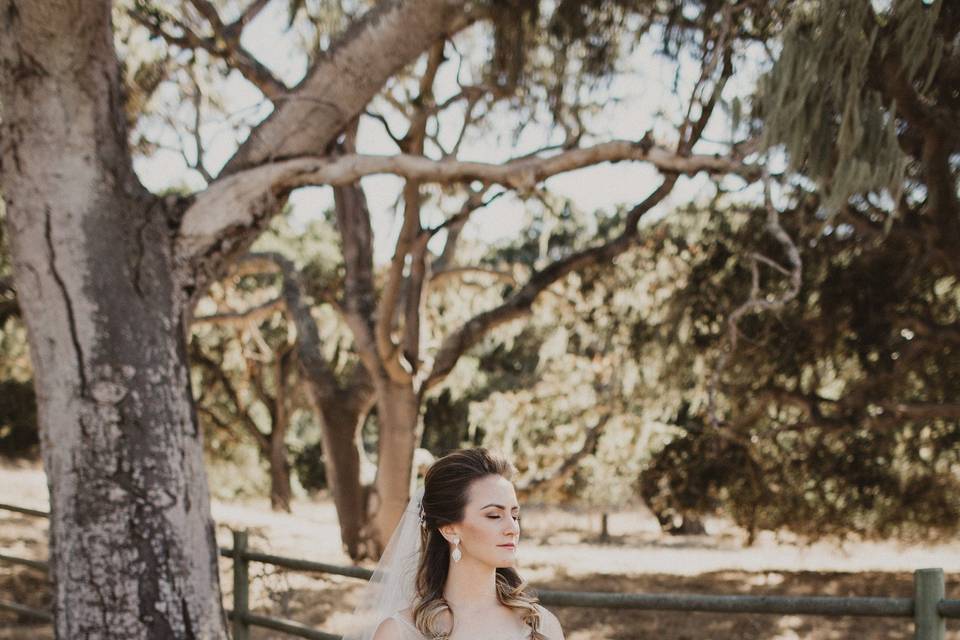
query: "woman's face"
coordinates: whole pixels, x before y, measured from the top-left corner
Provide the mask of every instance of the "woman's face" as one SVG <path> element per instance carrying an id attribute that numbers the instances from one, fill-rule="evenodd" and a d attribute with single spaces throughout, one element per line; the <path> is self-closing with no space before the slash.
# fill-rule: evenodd
<path id="1" fill-rule="evenodd" d="M 520 529 L 519 507 L 514 486 L 510 481 L 500 475 L 491 475 L 474 481 L 469 488 L 463 521 L 451 527 L 453 533 L 460 535 L 460 548 L 463 556 L 496 568 L 515 566 Z"/>

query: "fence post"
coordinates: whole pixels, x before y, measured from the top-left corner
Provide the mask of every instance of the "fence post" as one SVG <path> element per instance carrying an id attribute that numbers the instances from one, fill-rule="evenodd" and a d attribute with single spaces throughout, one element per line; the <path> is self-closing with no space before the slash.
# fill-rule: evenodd
<path id="1" fill-rule="evenodd" d="M 945 640 L 945 619 L 938 613 L 938 604 L 945 596 L 945 579 L 943 569 L 918 569 L 914 574 L 914 600 L 915 640 Z"/>
<path id="2" fill-rule="evenodd" d="M 249 611 L 249 588 L 248 569 L 249 563 L 246 556 L 248 537 L 248 531 L 233 531 L 233 618 L 232 631 L 234 640 L 249 640 L 249 626 L 247 622 L 247 615 Z"/>

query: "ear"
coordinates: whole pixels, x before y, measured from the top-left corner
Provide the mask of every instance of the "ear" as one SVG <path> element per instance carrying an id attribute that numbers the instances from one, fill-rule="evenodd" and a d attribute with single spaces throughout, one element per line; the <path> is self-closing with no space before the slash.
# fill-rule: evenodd
<path id="1" fill-rule="evenodd" d="M 448 542 L 452 544 L 454 536 L 460 537 L 458 529 L 453 525 L 445 525 L 439 529 L 440 533 Z"/>

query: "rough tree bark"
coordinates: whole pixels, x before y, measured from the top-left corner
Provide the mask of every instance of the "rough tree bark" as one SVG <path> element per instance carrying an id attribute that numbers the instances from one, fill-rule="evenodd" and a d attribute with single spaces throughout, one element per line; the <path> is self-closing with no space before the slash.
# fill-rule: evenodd
<path id="1" fill-rule="evenodd" d="M 4 2 L 0 2 L 3 127 L 2 178 L 16 286 L 30 338 L 45 466 L 51 491 L 51 551 L 56 635 L 60 638 L 227 638 L 218 582 L 217 551 L 208 501 L 200 435 L 190 393 L 182 320 L 185 300 L 172 263 L 170 227 L 177 203 L 154 198 L 141 187 L 131 167 L 120 95 L 119 69 L 113 48 L 109 2 Z"/>
<path id="2" fill-rule="evenodd" d="M 62 638 L 227 638 L 217 575 L 217 555 L 202 459 L 202 444 L 190 391 L 185 336 L 193 300 L 233 257 L 245 250 L 286 198 L 289 189 L 252 189 L 235 182 L 222 194 L 243 212 L 243 219 L 228 221 L 191 206 L 199 199 L 155 198 L 145 190 L 134 175 L 129 155 L 109 0 L 0 0 L 0 101 L 2 105 L 2 184 L 18 299 L 29 333 L 38 399 L 43 453 L 51 494 L 51 547 L 56 637 Z M 240 149 L 224 174 L 309 152 L 320 153 L 395 72 L 441 36 L 467 25 L 459 0 L 416 0 L 382 3 L 345 33 Z"/>

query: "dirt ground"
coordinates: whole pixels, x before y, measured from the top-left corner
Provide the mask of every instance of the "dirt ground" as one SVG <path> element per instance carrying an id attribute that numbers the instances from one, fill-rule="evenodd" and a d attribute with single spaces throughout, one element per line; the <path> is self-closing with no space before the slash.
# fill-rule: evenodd
<path id="1" fill-rule="evenodd" d="M 744 533 L 721 520 L 707 522 L 708 536 L 673 537 L 661 535 L 652 516 L 639 509 L 612 513 L 609 519 L 610 541 L 598 542 L 599 514 L 524 504 L 524 526 L 520 555 L 521 574 L 535 586 L 547 589 L 647 593 L 765 594 L 910 597 L 913 569 L 934 566 L 947 570 L 948 598 L 960 598 L 954 577 L 960 574 L 960 543 L 936 546 L 865 543 L 861 542 L 802 544 L 788 536 L 762 535 L 752 547 L 744 546 Z M 913 625 L 907 620 L 701 613 L 639 612 L 567 607 L 550 607 L 562 622 L 567 640 L 760 640 L 911 639 Z M 292 514 L 273 514 L 265 501 L 216 502 L 212 505 L 221 545 L 229 546 L 232 529 L 249 529 L 253 548 L 282 555 L 349 565 L 341 549 L 334 511 L 329 499 L 296 500 Z M 257 564 L 251 565 L 252 597 L 258 612 L 290 618 L 334 634 L 344 629 L 361 583 L 355 580 L 333 576 L 311 576 Z M 41 520 L 0 511 L 0 554 L 39 559 L 46 557 L 46 523 Z M 0 465 L 0 502 L 46 509 L 46 488 L 43 472 L 34 466 Z M 45 578 L 35 571 L 0 562 L 0 598 L 40 608 L 50 606 Z M 0 640 L 39 640 L 53 637 L 49 625 L 33 624 L 13 614 L 0 612 Z M 221 560 L 221 582 L 227 607 L 232 597 L 230 561 Z M 948 623 L 947 640 L 960 640 L 960 620 Z M 289 637 L 271 631 L 255 630 L 252 636 L 258 640 Z"/>

